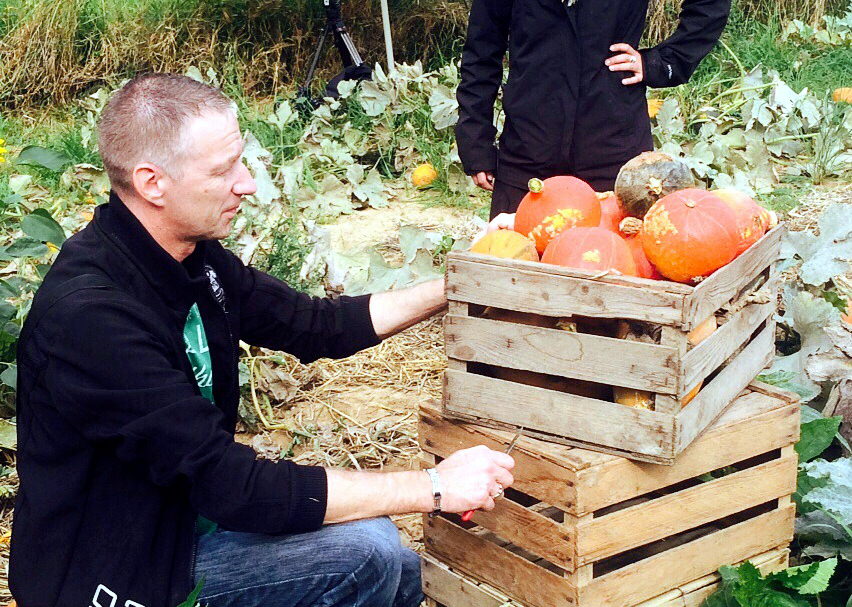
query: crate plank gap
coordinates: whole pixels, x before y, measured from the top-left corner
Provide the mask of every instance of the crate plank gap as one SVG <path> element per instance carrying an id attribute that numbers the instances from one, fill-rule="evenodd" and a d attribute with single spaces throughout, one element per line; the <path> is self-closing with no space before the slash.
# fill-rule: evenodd
<path id="1" fill-rule="evenodd" d="M 504 259 L 467 252 L 453 252 L 448 255 L 446 293 L 450 306 L 444 324 L 448 366 L 444 380 L 443 412 L 448 416 L 494 427 L 524 426 L 530 436 L 670 466 L 678 455 L 709 426 L 770 361 L 774 353 L 775 311 L 779 283 L 776 264 L 785 227 L 780 224 L 728 265 L 695 286 L 623 276 L 603 275 L 541 263 Z M 530 325 L 522 319 L 527 314 L 557 318 L 606 319 L 612 325 L 621 321 L 646 323 L 656 343 L 619 339 L 613 336 Z M 570 387 L 573 381 L 608 390 L 610 386 L 651 392 L 652 410 L 621 405 Z M 698 345 L 690 347 L 687 334 L 714 314 L 724 324 Z M 484 307 L 510 312 L 509 321 L 480 316 Z M 701 383 L 700 391 L 685 407 L 680 403 Z M 563 389 L 553 389 L 554 380 L 562 380 Z M 492 370 L 511 371 L 494 378 Z M 519 374 L 539 381 L 515 378 Z"/>
<path id="2" fill-rule="evenodd" d="M 424 519 L 425 550 L 437 559 L 531 607 L 570 605 L 577 607 L 633 606 L 716 571 L 717 567 L 787 546 L 792 539 L 795 509 L 790 497 L 795 490 L 800 407 L 796 396 L 755 381 L 705 434 L 686 449 L 673 466 L 664 466 L 523 437 L 515 445 L 515 482 L 492 512 L 477 511 L 469 524 L 450 514 Z M 503 451 L 513 434 L 445 418 L 435 406 L 421 407 L 419 431 L 424 466 L 430 466 L 458 449 L 481 444 Z"/>

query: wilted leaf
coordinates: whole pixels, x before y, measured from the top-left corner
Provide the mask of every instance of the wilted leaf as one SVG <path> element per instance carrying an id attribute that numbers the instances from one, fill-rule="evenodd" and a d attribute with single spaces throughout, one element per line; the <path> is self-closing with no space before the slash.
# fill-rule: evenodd
<path id="1" fill-rule="evenodd" d="M 366 114 L 373 117 L 378 116 L 383 113 L 391 102 L 391 96 L 386 92 L 378 87 L 375 82 L 369 81 L 362 81 L 359 98 L 361 104 Z"/>
<path id="2" fill-rule="evenodd" d="M 359 183 L 354 187 L 354 194 L 360 201 L 368 203 L 371 208 L 382 208 L 388 206 L 388 198 L 385 192 L 384 184 L 382 181 L 381 176 L 376 168 L 372 168 L 367 174 L 365 179 Z"/>
<path id="3" fill-rule="evenodd" d="M 272 154 L 265 149 L 251 132 L 246 132 L 243 160 L 252 172 L 257 186 L 257 190 L 254 197 L 259 205 L 266 206 L 281 198 L 281 192 L 273 182 L 266 165 L 272 160 Z"/>
<path id="4" fill-rule="evenodd" d="M 350 190 L 347 189 L 346 185 L 333 175 L 327 173 L 318 186 L 318 192 L 309 187 L 303 187 L 295 194 L 294 199 L 295 204 L 304 211 L 306 217 L 312 219 L 327 219 L 350 213 L 354 210 L 352 203 Z"/>
<path id="5" fill-rule="evenodd" d="M 431 119 L 433 124 L 436 129 L 441 130 L 453 125 L 458 121 L 458 104 L 454 92 L 444 85 L 438 85 L 433 91 L 429 98 L 429 105 L 431 109 Z"/>
<path id="6" fill-rule="evenodd" d="M 274 113 L 269 115 L 266 120 L 270 123 L 281 129 L 295 118 L 297 116 L 293 111 L 289 101 L 285 100 L 279 104 Z"/>
<path id="7" fill-rule="evenodd" d="M 777 581 L 786 587 L 795 590 L 800 594 L 816 594 L 826 590 L 837 565 L 837 560 L 832 558 L 827 560 L 788 568 L 785 570 L 769 574 L 766 579 Z"/>
<path id="8" fill-rule="evenodd" d="M 17 445 L 17 430 L 16 425 L 5 419 L 0 419 L 0 449 L 15 450 Z"/>
<path id="9" fill-rule="evenodd" d="M 811 479 L 827 481 L 826 483 L 811 490 L 802 495 L 803 500 L 828 512 L 838 518 L 839 522 L 848 526 L 852 526 L 852 458 L 841 458 L 833 461 L 817 460 L 801 464 L 801 468 Z"/>
<path id="10" fill-rule="evenodd" d="M 847 272 L 852 264 L 852 204 L 832 204 L 824 210 L 818 221 L 820 232 L 820 236 L 808 231 L 788 232 L 787 239 L 798 257 L 802 259 L 803 263 L 800 269 L 800 277 L 807 284 L 821 286 L 833 277 Z"/>

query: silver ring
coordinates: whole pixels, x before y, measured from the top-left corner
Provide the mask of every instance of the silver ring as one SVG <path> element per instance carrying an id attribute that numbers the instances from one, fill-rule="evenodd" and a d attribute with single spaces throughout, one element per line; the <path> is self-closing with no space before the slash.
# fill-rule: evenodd
<path id="1" fill-rule="evenodd" d="M 496 483 L 497 491 L 497 492 L 491 496 L 493 500 L 503 496 L 504 490 L 503 486 L 498 482 Z"/>
<path id="2" fill-rule="evenodd" d="M 633 64 L 637 62 L 637 59 L 635 55 L 631 55 L 630 58 L 629 63 Z"/>

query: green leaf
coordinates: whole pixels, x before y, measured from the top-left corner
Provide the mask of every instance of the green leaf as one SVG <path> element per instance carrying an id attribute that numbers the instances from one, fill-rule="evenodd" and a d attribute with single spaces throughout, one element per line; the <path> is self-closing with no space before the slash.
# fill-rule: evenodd
<path id="1" fill-rule="evenodd" d="M 17 429 L 15 424 L 5 419 L 0 419 L 0 449 L 15 450 L 17 445 Z"/>
<path id="2" fill-rule="evenodd" d="M 14 389 L 18 388 L 17 387 L 17 369 L 16 365 L 9 365 L 0 375 L 0 382 Z M 9 334 L 3 333 L 4 336 Z"/>
<path id="3" fill-rule="evenodd" d="M 4 249 L 5 253 L 15 258 L 22 257 L 41 257 L 48 253 L 49 250 L 47 246 L 38 240 L 26 236 L 20 238 Z"/>
<path id="4" fill-rule="evenodd" d="M 773 385 L 779 388 L 793 392 L 799 395 L 803 402 L 809 402 L 818 396 L 820 391 L 807 384 L 797 381 L 797 374 L 791 371 L 779 370 L 759 374 L 757 379 L 765 383 Z"/>
<path id="5" fill-rule="evenodd" d="M 61 245 L 65 241 L 66 237 L 65 233 L 62 227 L 48 214 L 34 212 L 23 218 L 21 222 L 21 227 L 24 233 L 34 239 L 43 242 L 49 242 L 57 246 Z M 44 209 L 38 209 L 35 211 L 40 211 Z"/>
<path id="6" fill-rule="evenodd" d="M 827 480 L 825 484 L 812 489 L 802 496 L 803 500 L 813 505 L 821 508 L 838 518 L 839 523 L 848 526 L 852 526 L 852 458 L 841 458 L 833 461 L 817 460 L 800 464 L 801 469 L 812 479 Z"/>
<path id="7" fill-rule="evenodd" d="M 17 309 L 12 305 L 4 301 L 0 301 L 0 326 L 6 323 L 16 315 Z"/>
<path id="8" fill-rule="evenodd" d="M 816 594 L 826 590 L 837 565 L 837 558 L 832 558 L 827 560 L 789 568 L 785 570 L 768 575 L 767 580 L 776 580 L 786 587 L 795 590 L 800 594 Z"/>
<path id="9" fill-rule="evenodd" d="M 199 596 L 203 587 L 206 578 L 202 578 L 197 584 L 193 590 L 186 599 L 176 607 L 195 607 Z"/>
<path id="10" fill-rule="evenodd" d="M 54 171 L 59 172 L 74 161 L 64 153 L 44 147 L 31 145 L 23 148 L 16 160 L 17 164 L 24 165 L 39 166 Z"/>
<path id="11" fill-rule="evenodd" d="M 0 297 L 3 298 L 13 297 L 19 295 L 20 291 L 7 281 L 0 279 Z"/>
<path id="12" fill-rule="evenodd" d="M 837 416 L 829 418 L 822 417 L 802 423 L 800 439 L 795 446 L 795 450 L 799 454 L 799 462 L 807 462 L 817 457 L 831 445 L 838 431 L 843 417 Z"/>

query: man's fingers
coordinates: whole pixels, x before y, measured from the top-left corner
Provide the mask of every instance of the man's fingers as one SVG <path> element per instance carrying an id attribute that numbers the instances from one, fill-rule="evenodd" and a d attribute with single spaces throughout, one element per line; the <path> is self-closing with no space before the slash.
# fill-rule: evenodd
<path id="1" fill-rule="evenodd" d="M 608 66 L 610 71 L 628 71 L 639 72 L 641 69 L 641 64 L 637 63 L 620 63 Z"/>
<path id="2" fill-rule="evenodd" d="M 611 52 L 615 52 L 634 53 L 635 49 L 630 45 L 626 43 L 617 43 L 610 46 L 609 49 Z"/>
<path id="3" fill-rule="evenodd" d="M 502 468 L 507 470 L 511 470 L 515 467 L 515 462 L 511 455 L 497 451 L 492 451 L 492 458 L 493 462 Z"/>
<path id="4" fill-rule="evenodd" d="M 507 470 L 503 468 L 499 468 L 496 475 L 496 481 L 505 488 L 512 486 L 514 479 L 513 475 Z"/>
<path id="5" fill-rule="evenodd" d="M 635 76 L 621 80 L 623 85 L 629 85 L 636 84 L 642 81 L 643 77 L 642 73 L 637 73 Z"/>
<path id="6" fill-rule="evenodd" d="M 631 63 L 634 56 L 633 54 L 620 54 L 610 58 L 605 61 L 605 65 L 612 65 L 622 63 Z"/>

